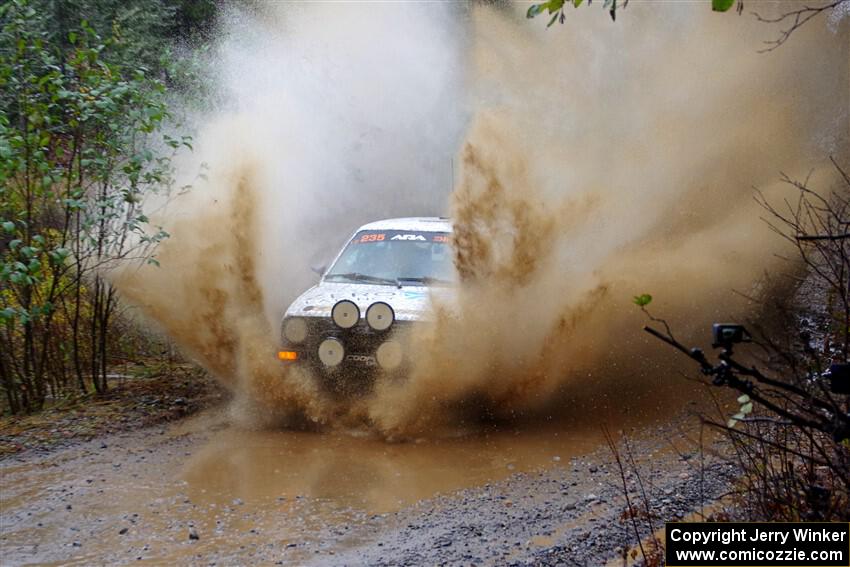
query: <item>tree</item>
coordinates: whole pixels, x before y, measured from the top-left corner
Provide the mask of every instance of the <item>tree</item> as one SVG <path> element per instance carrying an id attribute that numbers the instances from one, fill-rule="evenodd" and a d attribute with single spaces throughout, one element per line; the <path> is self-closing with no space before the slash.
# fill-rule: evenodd
<path id="1" fill-rule="evenodd" d="M 117 262 L 150 259 L 155 244 L 168 235 L 150 224 L 141 207 L 148 193 L 169 190 L 171 182 L 170 156 L 157 156 L 152 145 L 160 142 L 172 150 L 189 145 L 188 137 L 176 141 L 160 131 L 168 117 L 163 80 L 151 77 L 148 69 L 132 61 L 133 50 L 121 41 L 119 26 L 104 40 L 86 19 L 72 26 L 67 20 L 58 25 L 66 34 L 63 41 L 57 41 L 56 23 L 26 0 L 14 0 L 0 7 L 0 180 L 0 284 L 0 381 L 12 412 L 40 409 L 49 393 L 54 396 L 66 391 L 72 375 L 78 390 L 87 391 L 86 378 L 97 392 L 106 391 L 107 333 L 115 307 L 115 294 L 102 274 Z"/>
<path id="2" fill-rule="evenodd" d="M 676 340 L 666 322 L 650 315 L 650 319 L 664 328 L 646 327 L 648 332 L 697 362 L 703 377 L 715 386 L 732 390 L 738 395 L 739 411 L 727 420 L 705 420 L 710 426 L 723 430 L 734 447 L 733 458 L 745 473 L 738 488 L 742 504 L 755 518 L 774 520 L 846 520 L 850 505 L 850 233 L 850 180 L 846 168 L 833 161 L 841 181 L 826 197 L 810 188 L 807 182 L 784 177 L 785 182 L 797 189 L 798 198 L 776 207 L 759 194 L 757 198 L 767 213 L 768 226 L 795 246 L 803 269 L 792 272 L 793 289 L 803 305 L 790 306 L 784 299 L 765 306 L 774 316 L 769 329 L 754 321 L 755 337 L 749 337 L 742 328 L 728 327 L 728 337 L 716 336 L 715 346 L 722 349 L 714 365 L 699 348 L 689 349 Z M 732 350 L 741 342 L 751 342 L 758 350 L 757 364 L 747 363 Z M 645 294 L 634 299 L 644 312 L 652 298 Z"/>
<path id="3" fill-rule="evenodd" d="M 757 12 L 753 12 L 753 16 L 762 22 L 772 24 L 780 24 L 787 27 L 783 28 L 776 39 L 765 41 L 767 46 L 763 51 L 770 51 L 784 44 L 794 32 L 819 15 L 846 8 L 845 4 L 850 0 L 832 0 L 819 6 L 809 6 L 805 5 L 782 13 L 774 17 L 766 17 Z M 547 1 L 531 5 L 528 9 L 526 14 L 529 19 L 545 13 L 550 16 L 547 27 L 552 26 L 556 21 L 562 24 L 566 21 L 566 9 L 570 4 L 576 9 L 583 4 L 585 0 L 547 0 Z M 743 13 L 744 7 L 744 0 L 711 0 L 712 11 L 725 12 L 736 6 L 736 10 L 739 15 Z M 618 8 L 624 9 L 628 6 L 629 0 L 622 0 L 620 4 L 615 0 L 602 0 L 603 8 L 607 10 L 612 19 L 615 20 Z M 592 0 L 587 0 L 587 5 L 592 5 Z"/>

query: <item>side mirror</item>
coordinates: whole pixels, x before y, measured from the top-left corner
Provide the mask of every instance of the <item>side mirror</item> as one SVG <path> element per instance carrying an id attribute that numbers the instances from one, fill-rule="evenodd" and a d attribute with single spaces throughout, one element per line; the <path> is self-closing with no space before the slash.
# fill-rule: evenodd
<path id="1" fill-rule="evenodd" d="M 327 270 L 327 266 L 325 265 L 311 265 L 310 269 L 315 273 L 319 275 L 320 277 L 324 275 L 325 271 Z"/>

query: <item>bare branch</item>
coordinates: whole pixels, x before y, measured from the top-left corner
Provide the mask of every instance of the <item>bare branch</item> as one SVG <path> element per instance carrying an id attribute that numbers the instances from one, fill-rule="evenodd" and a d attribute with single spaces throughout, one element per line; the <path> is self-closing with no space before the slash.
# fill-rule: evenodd
<path id="1" fill-rule="evenodd" d="M 829 241 L 841 240 L 850 238 L 850 232 L 846 233 L 833 235 L 804 235 L 794 237 L 798 241 L 808 241 L 831 240 Z"/>
<path id="2" fill-rule="evenodd" d="M 777 39 L 763 42 L 769 46 L 759 51 L 761 53 L 769 52 L 777 48 L 786 42 L 794 32 L 825 11 L 833 10 L 849 0 L 835 0 L 821 6 L 805 6 L 784 13 L 776 17 L 771 18 L 763 16 L 757 12 L 752 12 L 758 21 L 772 24 L 783 23 L 789 25 L 785 29 L 781 30 Z"/>

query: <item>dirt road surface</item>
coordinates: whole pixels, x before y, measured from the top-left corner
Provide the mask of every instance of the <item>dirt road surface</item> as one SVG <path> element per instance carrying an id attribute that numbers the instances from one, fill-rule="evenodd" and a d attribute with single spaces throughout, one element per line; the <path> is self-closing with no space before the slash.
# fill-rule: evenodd
<path id="1" fill-rule="evenodd" d="M 635 540 L 631 526 L 620 519 L 625 508 L 620 477 L 598 423 L 583 426 L 568 420 L 493 428 L 472 436 L 393 443 L 356 434 L 242 430 L 230 424 L 223 410 L 210 410 L 181 422 L 102 437 L 47 454 L 25 453 L 0 462 L 1 549 L 4 564 L 172 564 L 231 565 L 251 563 L 336 565 L 467 564 L 601 564 L 614 559 Z M 685 416 L 664 424 L 645 423 L 627 432 L 660 528 L 663 520 L 681 517 L 722 494 L 733 471 L 710 459 L 704 462 L 682 434 L 693 435 L 694 417 Z M 627 472 L 632 497 L 641 493 L 636 474 Z"/>

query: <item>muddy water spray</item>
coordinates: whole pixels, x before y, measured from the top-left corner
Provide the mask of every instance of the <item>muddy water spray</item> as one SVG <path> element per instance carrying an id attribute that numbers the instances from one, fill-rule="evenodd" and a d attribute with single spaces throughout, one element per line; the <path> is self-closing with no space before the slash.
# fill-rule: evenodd
<path id="1" fill-rule="evenodd" d="M 720 17 L 698 6 L 632 6 L 615 25 L 593 10 L 576 11 L 569 29 L 545 30 L 515 14 L 455 6 L 374 4 L 342 7 L 292 5 L 255 17 L 233 16 L 216 62 L 231 109 L 204 117 L 195 159 L 210 164 L 209 181 L 171 205 L 163 221 L 173 236 L 160 249 L 161 266 L 119 276 L 119 288 L 191 354 L 240 395 L 242 415 L 272 415 L 327 424 L 365 425 L 386 433 L 415 433 L 451 423 L 473 406 L 500 417 L 543 405 L 560 389 L 582 389 L 619 366 L 653 369 L 653 352 L 639 336 L 640 318 L 628 304 L 631 295 L 649 290 L 659 297 L 658 308 L 685 332 L 716 317 L 742 316 L 747 305 L 729 302 L 731 289 L 750 290 L 781 245 L 760 223 L 750 187 L 757 184 L 773 199 L 782 196 L 776 172 L 799 173 L 827 154 L 846 151 L 847 24 L 841 21 L 830 34 L 818 23 L 800 31 L 788 47 L 759 56 L 757 38 L 773 32 L 747 18 Z M 455 219 L 455 262 L 464 280 L 456 305 L 435 305 L 436 325 L 416 335 L 411 346 L 416 365 L 408 381 L 377 384 L 374 397 L 348 402 L 325 400 L 308 377 L 284 372 L 274 358 L 278 321 L 287 302 L 310 282 L 306 266 L 332 251 L 360 223 L 380 217 L 440 213 L 446 207 Z M 456 191 L 449 199 L 448 163 L 455 153 Z"/>

